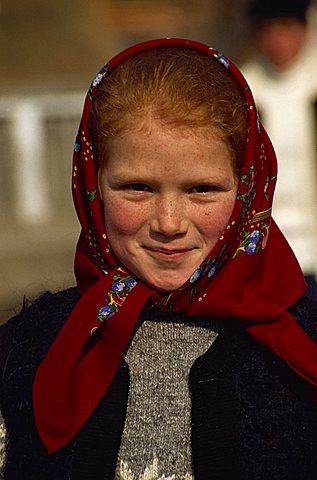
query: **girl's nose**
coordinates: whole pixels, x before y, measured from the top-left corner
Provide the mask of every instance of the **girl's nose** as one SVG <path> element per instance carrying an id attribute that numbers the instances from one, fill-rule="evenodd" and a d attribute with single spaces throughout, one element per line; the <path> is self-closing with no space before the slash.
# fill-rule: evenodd
<path id="1" fill-rule="evenodd" d="M 188 229 L 188 220 L 186 219 L 185 210 L 180 199 L 174 198 L 163 199 L 156 203 L 155 213 L 152 218 L 151 225 L 151 230 L 156 233 L 169 237 L 180 235 L 184 235 Z"/>

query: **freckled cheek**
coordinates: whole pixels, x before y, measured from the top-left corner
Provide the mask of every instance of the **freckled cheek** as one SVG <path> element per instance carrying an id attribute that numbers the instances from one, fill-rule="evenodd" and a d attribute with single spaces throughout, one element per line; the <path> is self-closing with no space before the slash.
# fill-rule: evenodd
<path id="1" fill-rule="evenodd" d="M 143 225 L 145 221 L 145 214 L 140 208 L 125 202 L 114 200 L 110 200 L 104 207 L 104 214 L 106 230 L 109 236 L 116 235 L 124 236 L 136 234 Z"/>
<path id="2" fill-rule="evenodd" d="M 219 236 L 222 232 L 225 226 L 225 225 L 222 218 L 219 218 L 219 215 L 217 215 L 209 213 L 205 213 L 200 219 L 200 221 L 196 224 L 201 233 L 209 238 L 213 238 Z"/>
<path id="3" fill-rule="evenodd" d="M 219 209 L 211 210 L 207 210 L 201 213 L 196 219 L 195 223 L 198 228 L 203 235 L 211 239 L 217 237 L 221 236 L 230 218 L 234 206 L 229 205 Z"/>

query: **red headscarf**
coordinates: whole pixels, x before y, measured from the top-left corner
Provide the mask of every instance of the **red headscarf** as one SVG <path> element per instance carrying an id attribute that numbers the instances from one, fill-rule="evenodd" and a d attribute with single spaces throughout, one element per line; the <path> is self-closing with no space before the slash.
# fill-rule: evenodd
<path id="1" fill-rule="evenodd" d="M 188 315 L 205 315 L 226 318 L 235 318 L 245 321 L 246 331 L 273 351 L 313 386 L 317 386 L 317 348 L 286 310 L 304 294 L 306 287 L 301 270 L 292 251 L 270 215 L 277 170 L 275 154 L 268 136 L 259 122 L 252 94 L 242 74 L 228 59 L 215 50 L 197 42 L 175 39 L 163 39 L 143 43 L 126 50 L 112 59 L 98 74 L 89 89 L 75 146 L 73 169 L 73 191 L 75 204 L 82 229 L 76 252 L 75 269 L 79 290 L 82 296 L 38 369 L 33 388 L 33 398 L 36 423 L 40 435 L 49 452 L 53 452 L 64 445 L 76 434 L 92 412 L 112 381 L 130 338 L 140 312 L 146 303 L 155 303 L 158 308 L 183 311 Z M 248 108 L 248 140 L 233 213 L 223 234 L 207 258 L 182 288 L 167 295 L 161 294 L 128 272 L 113 255 L 108 241 L 97 183 L 97 164 L 94 154 L 89 124 L 91 106 L 99 84 L 120 63 L 132 56 L 150 49 L 162 47 L 183 47 L 205 53 L 213 61 L 219 61 L 234 77 L 244 93 Z"/>

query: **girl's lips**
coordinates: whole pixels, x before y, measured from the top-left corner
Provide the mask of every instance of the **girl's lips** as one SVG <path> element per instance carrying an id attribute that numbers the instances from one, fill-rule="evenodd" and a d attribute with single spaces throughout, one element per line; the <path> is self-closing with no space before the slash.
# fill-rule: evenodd
<path id="1" fill-rule="evenodd" d="M 193 249 L 185 249 L 187 248 L 181 249 L 172 249 L 154 248 L 150 248 L 150 250 L 159 252 L 168 254 L 181 253 L 191 250 Z"/>
<path id="2" fill-rule="evenodd" d="M 150 254 L 150 255 L 160 259 L 169 260 L 173 261 L 181 259 L 189 253 L 190 253 L 195 249 L 193 248 L 175 249 L 153 248 L 149 247 L 145 247 L 145 248 Z"/>

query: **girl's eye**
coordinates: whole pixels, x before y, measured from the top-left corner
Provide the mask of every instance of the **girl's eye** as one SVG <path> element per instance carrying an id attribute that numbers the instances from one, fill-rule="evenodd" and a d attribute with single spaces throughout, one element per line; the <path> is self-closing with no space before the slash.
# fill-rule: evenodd
<path id="1" fill-rule="evenodd" d="M 140 183 L 135 183 L 127 185 L 127 187 L 129 190 L 141 192 L 146 192 L 152 190 L 147 185 Z"/>
<path id="2" fill-rule="evenodd" d="M 214 190 L 215 190 L 215 188 L 209 185 L 198 185 L 194 187 L 190 190 L 193 193 L 208 193 Z"/>

